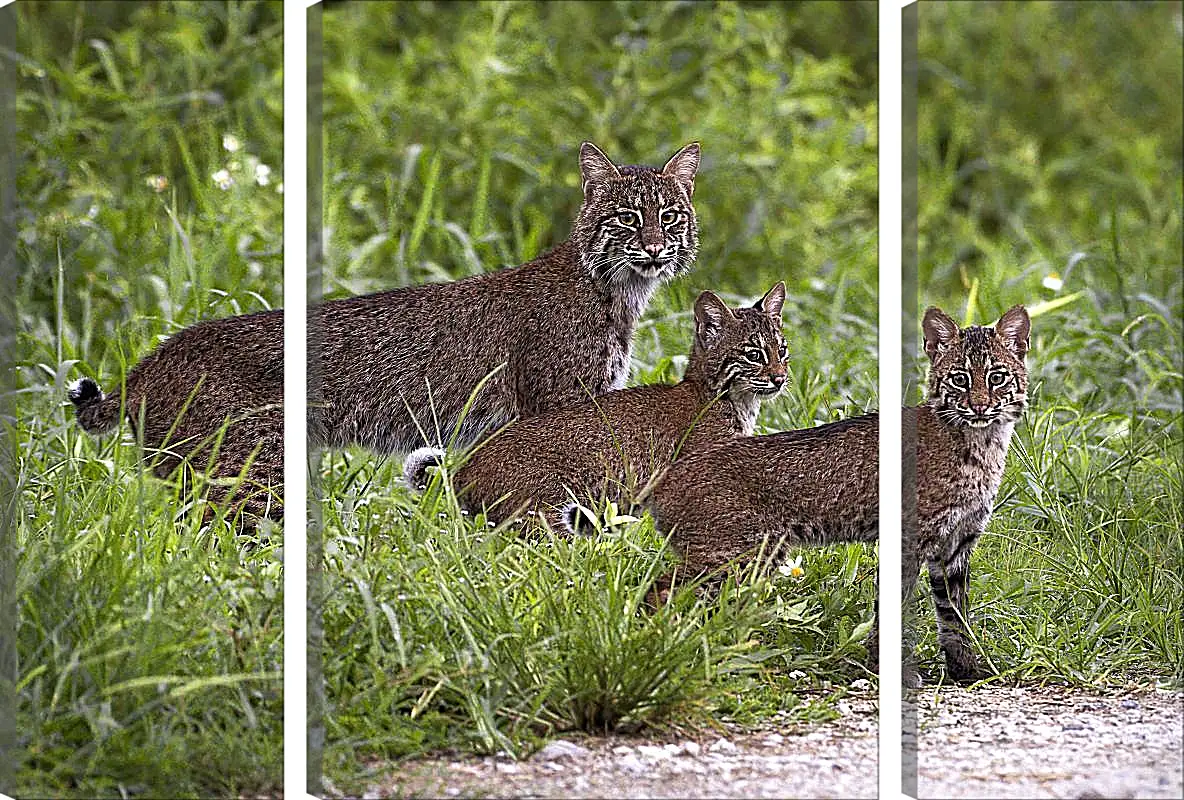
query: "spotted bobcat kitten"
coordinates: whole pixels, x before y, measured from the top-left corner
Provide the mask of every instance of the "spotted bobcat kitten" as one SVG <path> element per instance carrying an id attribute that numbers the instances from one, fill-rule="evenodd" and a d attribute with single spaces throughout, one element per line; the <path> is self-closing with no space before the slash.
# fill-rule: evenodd
<path id="1" fill-rule="evenodd" d="M 465 403 L 483 378 L 494 373 L 477 395 L 455 438 L 456 445 L 467 445 L 513 419 L 576 403 L 625 385 L 635 327 L 657 285 L 690 269 L 698 252 L 697 222 L 691 200 L 700 154 L 697 142 L 683 147 L 661 168 L 615 165 L 595 146 L 585 141 L 580 150 L 583 202 L 567 241 L 525 264 L 448 283 L 415 286 L 328 302 L 310 311 L 309 336 L 310 387 L 308 429 L 312 446 L 360 445 L 382 453 L 403 454 L 428 440 L 441 441 L 456 429 Z M 167 475 L 185 460 L 216 475 L 237 475 L 253 456 L 248 475 L 256 485 L 278 486 L 282 478 L 283 313 L 279 310 L 201 323 L 174 335 L 130 370 L 124 392 L 103 393 L 93 379 L 83 379 L 69 392 L 82 427 L 95 434 L 117 426 L 121 409 L 147 448 L 156 452 L 157 473 Z M 211 443 L 228 420 L 213 466 Z M 257 501 L 248 510 L 263 511 Z"/>
<path id="2" fill-rule="evenodd" d="M 786 344 L 780 330 L 785 288 L 780 282 L 752 306 L 731 310 L 712 292 L 702 292 L 694 306 L 695 330 L 693 346 L 682 381 L 674 385 L 656 384 L 615 391 L 591 401 L 518 421 L 479 446 L 451 478 L 464 507 L 472 512 L 484 508 L 490 520 L 507 520 L 530 508 L 542 513 L 551 526 L 573 526 L 573 501 L 606 500 L 629 504 L 637 490 L 675 457 L 752 432 L 761 401 L 778 393 L 786 380 Z M 440 465 L 445 452 L 425 447 L 407 458 L 406 477 L 412 488 L 424 487 L 428 467 Z"/>
<path id="3" fill-rule="evenodd" d="M 995 326 L 961 329 L 937 307 L 927 310 L 923 323 L 925 350 L 931 360 L 926 403 L 904 410 L 903 425 L 916 432 L 916 538 L 906 536 L 904 550 L 904 598 L 912 596 L 921 559 L 925 559 L 935 600 L 939 638 L 950 677 L 963 682 L 981 676 L 965 628 L 970 555 L 989 518 L 1001 479 L 1012 430 L 1026 404 L 1027 373 L 1024 362 L 1029 340 L 1029 316 L 1023 307 L 1017 306 L 1005 313 Z M 740 439 L 673 463 L 647 500 L 659 530 L 670 532 L 672 546 L 684 557 L 686 574 L 706 572 L 754 554 L 767 539 L 775 555 L 788 546 L 876 540 L 878 524 L 878 414 L 871 414 L 815 428 Z"/>

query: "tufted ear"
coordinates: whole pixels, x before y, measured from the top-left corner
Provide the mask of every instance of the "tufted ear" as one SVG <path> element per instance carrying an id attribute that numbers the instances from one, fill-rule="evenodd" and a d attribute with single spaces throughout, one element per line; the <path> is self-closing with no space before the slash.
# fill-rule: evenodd
<path id="1" fill-rule="evenodd" d="M 688 197 L 693 194 L 693 182 L 700 164 L 700 146 L 698 142 L 692 142 L 681 149 L 667 162 L 662 171 L 663 175 L 675 178 L 686 189 Z"/>
<path id="2" fill-rule="evenodd" d="M 1030 318 L 1025 308 L 1021 305 L 1016 305 L 1003 314 L 995 326 L 995 330 L 1002 343 L 1014 352 L 1021 360 L 1025 357 L 1029 348 Z"/>
<path id="3" fill-rule="evenodd" d="M 597 146 L 586 140 L 580 147 L 580 162 L 582 189 L 585 195 L 587 195 L 590 184 L 599 184 L 622 177 L 616 167 Z"/>
<path id="4" fill-rule="evenodd" d="M 720 298 L 710 291 L 703 291 L 697 299 L 694 308 L 695 321 L 696 325 L 695 334 L 696 344 L 706 346 L 714 340 L 725 325 L 736 320 L 733 313 Z"/>
<path id="5" fill-rule="evenodd" d="M 783 281 L 779 281 L 759 300 L 752 306 L 757 309 L 765 312 L 771 317 L 780 322 L 786 290 L 785 285 Z"/>
<path id="6" fill-rule="evenodd" d="M 922 323 L 925 351 L 931 360 L 935 360 L 937 355 L 950 347 L 959 339 L 959 327 L 950 317 L 937 307 L 931 306 L 926 311 Z"/>

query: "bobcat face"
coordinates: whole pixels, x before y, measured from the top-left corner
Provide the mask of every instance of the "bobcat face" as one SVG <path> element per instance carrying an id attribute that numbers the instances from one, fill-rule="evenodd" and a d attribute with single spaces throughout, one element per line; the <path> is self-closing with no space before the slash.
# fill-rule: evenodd
<path id="1" fill-rule="evenodd" d="M 698 243 L 697 222 L 691 200 L 694 179 L 699 163 L 698 143 L 689 144 L 672 157 L 662 170 L 641 166 L 616 166 L 593 144 L 585 142 L 581 148 L 581 167 L 584 201 L 573 228 L 573 237 L 586 267 L 593 276 L 610 283 L 625 284 L 639 281 L 651 283 L 672 278 L 689 270 L 697 255 Z"/>
<path id="2" fill-rule="evenodd" d="M 696 332 L 689 370 L 698 369 L 715 393 L 736 397 L 753 396 L 765 398 L 775 395 L 783 389 L 787 374 L 787 346 L 781 331 L 781 314 L 785 293 L 785 284 L 779 282 L 765 296 L 749 307 L 730 309 L 712 292 L 702 292 L 695 305 Z"/>
<path id="3" fill-rule="evenodd" d="M 1030 319 L 1023 306 L 1015 306 L 1003 315 L 995 326 L 975 326 L 960 330 L 950 317 L 935 307 L 928 308 L 923 321 L 925 349 L 931 360 L 928 388 L 928 403 L 946 424 L 983 428 L 1000 421 L 1016 422 L 1026 405 L 1027 374 L 1024 360 L 1029 344 Z"/>

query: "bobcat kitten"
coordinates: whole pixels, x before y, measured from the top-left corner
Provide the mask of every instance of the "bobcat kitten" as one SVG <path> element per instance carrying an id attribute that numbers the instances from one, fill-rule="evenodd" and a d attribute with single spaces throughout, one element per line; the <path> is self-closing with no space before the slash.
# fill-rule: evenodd
<path id="1" fill-rule="evenodd" d="M 923 323 L 925 350 L 931 360 L 926 403 L 904 410 L 903 428 L 916 431 L 916 535 L 904 537 L 904 598 L 912 597 L 921 558 L 926 562 L 935 600 L 939 638 L 950 677 L 962 682 L 981 676 L 965 628 L 970 555 L 989 518 L 1002 475 L 1011 433 L 1026 403 L 1027 374 L 1024 361 L 1028 346 L 1030 322 L 1026 310 L 1019 305 L 1006 312 L 995 326 L 961 329 L 940 309 L 928 308 Z M 657 528 L 671 533 L 671 544 L 683 557 L 688 575 L 714 570 L 735 559 L 752 556 L 766 540 L 775 552 L 794 545 L 876 540 L 878 524 L 878 415 L 871 414 L 815 428 L 740 439 L 673 463 L 648 500 Z M 874 633 L 869 642 L 875 660 Z"/>
<path id="2" fill-rule="evenodd" d="M 564 523 L 574 530 L 573 501 L 591 498 L 630 503 L 636 491 L 676 456 L 752 432 L 761 400 L 779 393 L 786 379 L 786 345 L 780 330 L 785 288 L 780 282 L 752 306 L 731 310 L 713 293 L 704 291 L 696 301 L 694 342 L 683 378 L 677 385 L 656 384 L 615 391 L 591 401 L 519 421 L 479 445 L 451 479 L 463 504 L 470 512 L 483 508 L 491 520 L 510 519 L 529 507 L 543 514 L 552 528 Z M 414 489 L 425 486 L 427 468 L 441 464 L 445 451 L 424 447 L 407 458 L 406 479 Z"/>
<path id="3" fill-rule="evenodd" d="M 661 168 L 615 165 L 594 145 L 585 141 L 579 153 L 584 199 L 568 240 L 526 264 L 452 282 L 409 287 L 328 302 L 310 310 L 309 337 L 310 386 L 308 432 L 312 446 L 359 446 L 397 455 L 452 432 L 466 402 L 483 377 L 494 373 L 477 395 L 455 439 L 462 446 L 518 417 L 576 403 L 625 385 L 635 327 L 657 285 L 689 270 L 698 253 L 697 223 L 691 200 L 700 154 L 698 143 L 687 144 Z M 282 482 L 283 313 L 278 310 L 197 324 L 174 335 L 130 370 L 124 392 L 103 393 L 93 379 L 82 379 L 70 391 L 81 426 L 95 434 L 117 426 L 121 409 L 146 447 L 156 452 L 156 472 L 164 477 L 185 461 L 219 476 L 238 475 L 253 456 L 247 475 L 256 485 L 277 486 Z M 278 507 L 248 499 L 247 510 L 279 517 Z M 210 442 L 221 435 L 216 464 Z"/>

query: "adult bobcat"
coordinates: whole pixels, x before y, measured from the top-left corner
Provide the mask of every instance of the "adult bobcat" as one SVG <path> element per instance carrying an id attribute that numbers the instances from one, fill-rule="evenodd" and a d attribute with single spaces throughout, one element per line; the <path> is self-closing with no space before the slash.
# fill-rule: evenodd
<path id="1" fill-rule="evenodd" d="M 921 559 L 926 561 L 937 613 L 939 639 L 950 677 L 963 682 L 981 676 L 965 627 L 970 554 L 989 518 L 1001 480 L 1011 433 L 1026 403 L 1029 316 L 1021 305 L 1007 311 L 994 327 L 972 327 L 962 330 L 938 308 L 929 308 L 923 322 L 925 349 L 931 360 L 926 403 L 904 410 L 904 429 L 915 433 L 916 459 L 916 521 L 906 520 L 903 581 L 906 600 L 912 596 Z M 740 439 L 673 463 L 647 501 L 658 529 L 671 533 L 671 544 L 683 557 L 688 575 L 715 570 L 736 559 L 752 556 L 765 542 L 776 553 L 789 546 L 850 541 L 876 541 L 878 530 L 878 415 L 871 414 L 815 428 Z"/>
<path id="2" fill-rule="evenodd" d="M 328 302 L 309 311 L 310 388 L 308 430 L 312 446 L 360 446 L 395 455 L 457 432 L 455 442 L 464 446 L 515 418 L 579 402 L 624 385 L 635 327 L 653 291 L 662 282 L 689 270 L 698 252 L 697 224 L 691 200 L 700 151 L 697 142 L 685 146 L 661 168 L 616 165 L 587 141 L 579 151 L 584 201 L 566 242 L 525 264 L 449 283 L 416 286 Z M 278 517 L 282 511 L 265 490 L 282 483 L 282 312 L 278 310 L 200 323 L 171 337 L 129 371 L 123 392 L 103 393 L 95 381 L 83 378 L 69 390 L 81 426 L 94 434 L 117 426 L 121 409 L 153 458 L 156 472 L 164 477 L 184 462 L 218 477 L 245 473 L 248 484 L 232 496 L 250 513 Z M 492 373 L 462 421 L 461 411 L 481 380 Z M 214 489 L 215 499 L 226 499 L 230 491 Z"/>
<path id="3" fill-rule="evenodd" d="M 462 505 L 473 512 L 484 508 L 488 519 L 499 521 L 520 514 L 526 507 L 544 515 L 551 527 L 575 522 L 568 514 L 585 501 L 631 503 L 638 490 L 675 458 L 752 432 L 761 401 L 779 393 L 786 379 L 786 346 L 780 329 L 785 286 L 780 282 L 752 306 L 731 310 L 712 292 L 703 292 L 696 301 L 694 342 L 683 379 L 680 383 L 647 385 L 615 391 L 589 401 L 519 421 L 479 445 L 452 477 Z M 411 454 L 406 461 L 406 478 L 413 488 L 424 487 L 427 467 L 440 464 L 445 451 L 426 447 Z"/>

